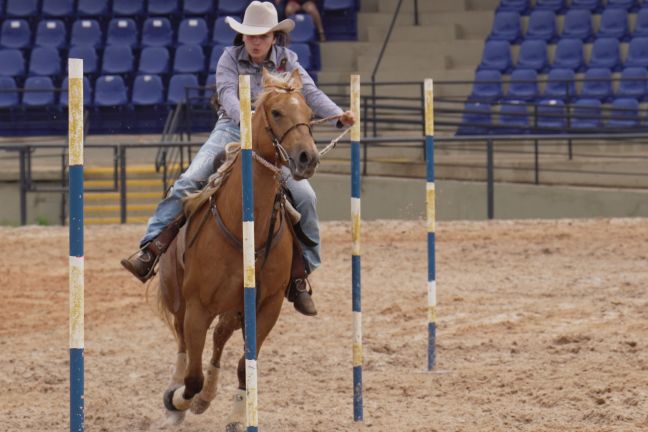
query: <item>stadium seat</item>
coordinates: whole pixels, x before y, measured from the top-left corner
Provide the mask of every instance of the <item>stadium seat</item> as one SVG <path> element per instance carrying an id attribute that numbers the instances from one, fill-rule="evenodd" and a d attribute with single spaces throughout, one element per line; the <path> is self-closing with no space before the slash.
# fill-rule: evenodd
<path id="1" fill-rule="evenodd" d="M 607 0 L 607 8 L 619 8 L 624 10 L 633 12 L 639 9 L 639 0 Z"/>
<path id="2" fill-rule="evenodd" d="M 21 77 L 25 75 L 25 61 L 22 52 L 17 49 L 0 49 L 0 76 L 17 77 Z"/>
<path id="3" fill-rule="evenodd" d="M 574 103 L 571 118 L 571 128 L 578 129 L 592 129 L 602 127 L 601 114 L 601 102 L 597 99 L 579 99 Z"/>
<path id="4" fill-rule="evenodd" d="M 547 53 L 547 46 L 546 42 L 539 40 L 526 40 L 521 44 L 518 59 L 516 65 L 517 68 L 533 69 L 539 72 L 543 71 L 548 68 Z"/>
<path id="5" fill-rule="evenodd" d="M 648 6 L 638 11 L 636 17 L 635 26 L 633 34 L 633 37 L 644 37 L 648 36 Z M 643 4 L 648 5 L 648 1 Z"/>
<path id="6" fill-rule="evenodd" d="M 512 65 L 510 45 L 507 41 L 487 41 L 484 46 L 481 63 L 478 67 L 479 70 L 496 70 L 506 74 L 511 69 Z"/>
<path id="7" fill-rule="evenodd" d="M 113 16 L 123 16 L 125 17 L 140 16 L 145 14 L 144 0 L 113 0 L 112 7 L 112 12 Z"/>
<path id="8" fill-rule="evenodd" d="M 304 43 L 290 43 L 289 49 L 296 53 L 298 58 L 299 63 L 304 69 L 308 71 L 313 69 L 313 60 L 312 53 L 308 44 Z"/>
<path id="9" fill-rule="evenodd" d="M 148 4 L 147 11 L 149 15 L 161 15 L 168 16 L 166 15 L 176 14 L 178 11 L 178 0 L 148 0 Z"/>
<path id="10" fill-rule="evenodd" d="M 6 16 L 11 17 L 28 17 L 37 16 L 39 13 L 39 0 L 7 0 L 6 7 Z"/>
<path id="11" fill-rule="evenodd" d="M 11 90 L 17 89 L 16 83 L 14 78 L 6 76 L 0 76 L 0 109 L 14 108 L 18 105 L 19 97 L 19 93 L 10 91 Z"/>
<path id="12" fill-rule="evenodd" d="M 22 49 L 29 46 L 31 42 L 31 31 L 29 25 L 26 20 L 20 19 L 10 19 L 3 22 L 0 32 L 0 47 Z"/>
<path id="13" fill-rule="evenodd" d="M 205 58 L 202 47 L 198 45 L 182 45 L 177 48 L 175 53 L 173 65 L 173 73 L 178 74 L 184 74 L 201 73 L 204 71 L 205 63 Z"/>
<path id="14" fill-rule="evenodd" d="M 170 58 L 168 49 L 164 47 L 147 47 L 142 50 L 139 60 L 139 64 L 138 73 L 143 74 L 152 75 L 165 74 L 169 72 Z"/>
<path id="15" fill-rule="evenodd" d="M 537 116 L 536 123 L 539 133 L 559 133 L 564 131 L 555 129 L 564 129 L 566 125 L 565 106 L 563 100 L 555 99 L 548 99 L 540 101 L 537 107 Z"/>
<path id="16" fill-rule="evenodd" d="M 123 106 L 128 103 L 128 89 L 122 77 L 118 75 L 105 75 L 98 78 L 95 85 L 94 100 L 94 104 L 99 107 L 108 107 Z"/>
<path id="17" fill-rule="evenodd" d="M 512 71 L 508 86 L 508 91 L 506 96 L 508 100 L 530 101 L 536 98 L 538 94 L 537 71 L 530 69 L 516 69 Z"/>
<path id="18" fill-rule="evenodd" d="M 612 96 L 612 92 L 611 73 L 609 69 L 603 68 L 591 68 L 586 71 L 585 77 L 580 95 L 581 98 L 590 99 L 598 99 L 604 102 Z"/>
<path id="19" fill-rule="evenodd" d="M 476 74 L 470 98 L 471 101 L 490 102 L 498 100 L 502 97 L 502 90 L 501 75 L 499 71 L 493 70 L 481 70 L 476 72 Z"/>
<path id="20" fill-rule="evenodd" d="M 646 69 L 641 67 L 630 67 L 623 70 L 619 84 L 619 88 L 617 92 L 617 97 L 630 98 L 634 98 L 640 100 L 644 100 L 646 97 L 647 81 L 648 75 Z"/>
<path id="21" fill-rule="evenodd" d="M 104 75 L 125 74 L 133 72 L 134 62 L 134 58 L 132 50 L 130 47 L 123 45 L 110 45 L 105 48 L 103 55 L 101 73 Z"/>
<path id="22" fill-rule="evenodd" d="M 234 0 L 218 0 L 218 15 L 221 16 L 229 15 L 230 16 L 242 16 L 246 7 L 247 7 L 248 1 Z"/>
<path id="23" fill-rule="evenodd" d="M 556 68 L 571 69 L 578 72 L 584 68 L 583 47 L 583 42 L 578 39 L 561 39 L 556 45 L 552 67 Z"/>
<path id="24" fill-rule="evenodd" d="M 70 42 L 70 46 L 79 46 L 84 45 L 91 46 L 94 48 L 99 48 L 102 44 L 103 35 L 99 23 L 95 20 L 90 20 L 85 19 L 81 20 L 78 20 L 73 23 L 72 28 Z"/>
<path id="25" fill-rule="evenodd" d="M 544 99 L 556 99 L 568 101 L 572 99 L 576 96 L 576 90 L 574 81 L 575 77 L 574 71 L 570 69 L 566 69 L 556 68 L 549 71 L 543 94 Z"/>
<path id="26" fill-rule="evenodd" d="M 597 38 L 614 38 L 627 41 L 629 32 L 628 27 L 628 15 L 627 10 L 615 8 L 606 8 L 601 15 L 601 19 L 599 29 L 596 35 Z"/>
<path id="27" fill-rule="evenodd" d="M 147 106 L 156 105 L 164 103 L 164 87 L 161 78 L 157 75 L 150 75 L 140 75 L 135 78 L 133 86 L 132 101 L 133 105 L 138 106 Z"/>
<path id="28" fill-rule="evenodd" d="M 627 67 L 641 67 L 648 68 L 648 37 L 637 37 L 632 39 L 629 45 L 627 57 L 624 66 Z"/>
<path id="29" fill-rule="evenodd" d="M 29 75 L 34 76 L 59 76 L 61 73 L 61 58 L 59 52 L 56 48 L 46 47 L 36 47 L 31 51 L 29 65 Z"/>
<path id="30" fill-rule="evenodd" d="M 592 13 L 598 13 L 602 11 L 603 5 L 601 0 L 571 0 L 570 9 L 584 9 L 588 10 Z"/>
<path id="31" fill-rule="evenodd" d="M 213 34 L 212 41 L 213 43 L 228 46 L 232 45 L 237 33 L 225 22 L 225 17 L 220 17 L 215 20 L 213 28 Z"/>
<path id="32" fill-rule="evenodd" d="M 74 0 L 43 0 L 42 7 L 41 11 L 43 16 L 60 17 L 69 17 L 73 15 L 74 9 Z"/>
<path id="33" fill-rule="evenodd" d="M 220 58 L 223 53 L 225 46 L 221 45 L 214 45 L 212 48 L 210 55 L 208 72 L 213 74 L 216 70 L 217 65 Z"/>
<path id="34" fill-rule="evenodd" d="M 357 4 L 352 0 L 324 0 L 323 5 L 323 11 L 338 11 L 351 10 L 355 10 Z"/>
<path id="35" fill-rule="evenodd" d="M 563 29 L 561 36 L 561 38 L 574 38 L 579 39 L 585 42 L 589 42 L 593 39 L 592 22 L 592 15 L 590 11 L 585 9 L 569 9 L 565 15 Z"/>
<path id="36" fill-rule="evenodd" d="M 530 7 L 530 3 L 529 0 L 501 0 L 496 12 L 505 11 L 513 11 L 518 13 L 521 15 L 527 15 Z"/>
<path id="37" fill-rule="evenodd" d="M 209 74 L 205 81 L 204 86 L 206 89 L 204 90 L 204 94 L 205 98 L 210 99 L 215 93 L 216 89 L 215 74 L 211 73 L 213 74 Z"/>
<path id="38" fill-rule="evenodd" d="M 495 132 L 499 134 L 520 134 L 528 132 L 529 122 L 528 111 L 526 103 L 519 101 L 510 101 L 504 103 L 500 106 L 499 119 L 500 128 L 496 128 Z"/>
<path id="39" fill-rule="evenodd" d="M 492 119 L 490 103 L 472 102 L 466 102 L 464 105 L 464 111 L 462 115 L 462 120 L 456 134 L 459 135 L 481 135 L 488 134 L 492 125 Z"/>
<path id="40" fill-rule="evenodd" d="M 24 86 L 25 92 L 23 95 L 22 103 L 26 106 L 31 107 L 40 107 L 54 105 L 55 98 L 54 95 L 54 86 L 50 77 L 44 76 L 33 76 L 26 79 Z"/>
<path id="41" fill-rule="evenodd" d="M 506 11 L 495 13 L 492 28 L 492 30 L 487 39 L 488 40 L 504 40 L 513 43 L 518 43 L 521 39 L 520 15 L 516 12 Z"/>
<path id="42" fill-rule="evenodd" d="M 595 40 L 593 45 L 590 59 L 588 65 L 589 68 L 606 68 L 614 70 L 618 70 L 621 66 L 620 62 L 619 45 L 619 40 L 612 38 L 602 38 Z"/>
<path id="43" fill-rule="evenodd" d="M 565 13 L 564 12 L 566 8 L 566 4 L 565 0 L 535 0 L 535 10 L 548 10 L 552 11 L 557 14 Z"/>
<path id="44" fill-rule="evenodd" d="M 204 16 L 213 14 L 214 10 L 214 0 L 184 0 L 183 5 L 183 12 L 185 15 L 200 16 Z"/>
<path id="45" fill-rule="evenodd" d="M 357 9 L 358 3 L 354 0 L 324 0 L 322 7 L 322 19 L 328 40 L 357 40 Z"/>
<path id="46" fill-rule="evenodd" d="M 68 57 L 73 58 L 78 58 L 83 59 L 83 68 L 84 74 L 88 74 L 92 75 L 98 73 L 98 56 L 95 48 L 88 45 L 72 46 L 69 51 Z"/>
<path id="47" fill-rule="evenodd" d="M 556 17 L 554 12 L 549 10 L 538 10 L 532 12 L 529 18 L 528 29 L 524 36 L 525 40 L 539 39 L 548 42 L 554 41 L 557 36 L 556 29 Z"/>
<path id="48" fill-rule="evenodd" d="M 108 0 L 78 0 L 77 9 L 77 16 L 86 17 L 94 17 L 107 16 L 109 8 L 108 7 Z"/>
<path id="49" fill-rule="evenodd" d="M 311 16 L 306 14 L 298 14 L 290 17 L 295 23 L 295 27 L 290 34 L 290 38 L 292 42 L 302 43 L 309 42 L 313 42 L 317 40 L 316 35 L 316 28 L 314 24 L 313 20 Z"/>
<path id="50" fill-rule="evenodd" d="M 144 22 L 142 32 L 142 46 L 168 46 L 172 45 L 173 39 L 173 32 L 171 24 L 167 18 L 158 17 L 156 18 L 149 18 Z"/>
<path id="51" fill-rule="evenodd" d="M 127 46 L 134 49 L 138 43 L 138 37 L 137 26 L 134 20 L 129 18 L 114 18 L 109 22 L 107 31 L 106 44 L 109 45 L 116 45 Z"/>
<path id="52" fill-rule="evenodd" d="M 64 24 L 61 20 L 43 20 L 38 23 L 35 39 L 35 46 L 44 46 L 56 48 L 62 48 L 67 45 L 67 39 L 66 28 Z"/>
<path id="53" fill-rule="evenodd" d="M 87 106 L 91 105 L 92 99 L 92 87 L 91 89 L 90 81 L 87 76 L 84 76 L 83 81 L 83 89 L 84 105 Z M 68 105 L 69 96 L 67 91 L 68 87 L 68 77 L 66 76 L 63 80 L 61 87 L 62 91 L 61 91 L 59 100 L 59 104 L 65 107 L 69 106 Z"/>
<path id="54" fill-rule="evenodd" d="M 197 87 L 199 86 L 197 77 L 192 74 L 179 74 L 177 75 L 173 75 L 169 83 L 167 97 L 167 103 L 174 105 L 180 103 L 185 102 L 187 94 L 185 88 L 188 87 Z M 189 90 L 189 98 L 198 91 Z"/>
<path id="55" fill-rule="evenodd" d="M 178 44 L 197 45 L 205 45 L 208 40 L 208 28 L 204 19 L 200 18 L 186 18 L 181 21 L 178 30 Z"/>
<path id="56" fill-rule="evenodd" d="M 618 98 L 613 100 L 609 111 L 609 115 L 606 126 L 612 128 L 628 128 L 637 127 L 639 124 L 639 104 L 637 100 L 633 98 Z"/>

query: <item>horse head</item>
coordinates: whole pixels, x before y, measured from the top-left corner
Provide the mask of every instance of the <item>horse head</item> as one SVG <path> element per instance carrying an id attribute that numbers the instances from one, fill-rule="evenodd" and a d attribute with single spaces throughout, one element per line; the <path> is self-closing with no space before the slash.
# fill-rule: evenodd
<path id="1" fill-rule="evenodd" d="M 276 74 L 271 74 L 264 68 L 263 75 L 263 91 L 257 100 L 254 118 L 255 124 L 253 136 L 256 144 L 256 151 L 267 160 L 281 163 L 289 168 L 293 177 L 297 180 L 309 178 L 313 175 L 319 162 L 319 154 L 313 138 L 310 124 L 313 114 L 301 92 L 302 83 L 299 71 L 295 69 L 292 73 Z"/>

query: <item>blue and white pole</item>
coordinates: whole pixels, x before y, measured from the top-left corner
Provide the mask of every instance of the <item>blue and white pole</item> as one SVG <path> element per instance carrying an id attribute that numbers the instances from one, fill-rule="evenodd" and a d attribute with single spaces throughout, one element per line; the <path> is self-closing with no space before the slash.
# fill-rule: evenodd
<path id="1" fill-rule="evenodd" d="M 353 323 L 353 400 L 354 422 L 363 421 L 363 395 L 362 374 L 363 358 L 362 335 L 361 288 L 361 259 L 360 244 L 361 220 L 360 158 L 360 75 L 351 75 L 351 110 L 354 114 L 356 121 L 351 130 L 351 209 L 352 231 L 352 299 Z"/>
<path id="2" fill-rule="evenodd" d="M 247 432 L 258 432 L 257 360 L 256 333 L 256 292 L 255 269 L 254 209 L 252 157 L 251 106 L 250 75 L 241 75 L 239 79 L 241 154 L 242 160 L 242 184 L 243 238 L 244 294 L 245 352 L 246 376 L 246 420 Z"/>
<path id="3" fill-rule="evenodd" d="M 435 239 L 435 183 L 434 160 L 434 123 L 433 100 L 433 79 L 427 79 L 424 81 L 425 125 L 426 167 L 427 171 L 426 196 L 427 220 L 428 270 L 428 370 L 432 370 L 435 366 L 436 358 L 435 344 L 436 338 L 436 308 L 437 304 L 436 293 Z"/>
<path id="4" fill-rule="evenodd" d="M 69 315 L 70 394 L 70 432 L 82 432 L 84 428 L 84 209 L 83 193 L 84 189 L 83 170 L 83 60 L 70 58 L 68 62 L 68 101 L 69 179 Z"/>

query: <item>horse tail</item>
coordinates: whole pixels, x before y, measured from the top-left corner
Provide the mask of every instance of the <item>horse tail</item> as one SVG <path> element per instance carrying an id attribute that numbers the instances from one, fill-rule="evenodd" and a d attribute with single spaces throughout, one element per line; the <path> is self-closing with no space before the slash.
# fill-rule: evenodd
<path id="1" fill-rule="evenodd" d="M 156 294 L 156 303 L 158 315 L 167 326 L 173 334 L 176 339 L 179 338 L 173 321 L 174 316 L 164 296 L 162 288 L 162 282 L 163 281 L 159 280 L 157 285 Z"/>

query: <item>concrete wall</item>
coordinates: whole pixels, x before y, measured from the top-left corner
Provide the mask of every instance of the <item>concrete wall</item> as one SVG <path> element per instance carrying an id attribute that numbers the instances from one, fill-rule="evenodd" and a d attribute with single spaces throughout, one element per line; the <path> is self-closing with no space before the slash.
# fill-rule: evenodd
<path id="1" fill-rule="evenodd" d="M 60 223 L 61 204 L 61 194 L 57 193 L 27 193 L 27 218 L 28 224 L 57 225 Z M 0 221 L 0 225 L 20 225 L 20 203 L 19 182 L 0 182 Z M 58 182 L 55 186 L 59 186 Z"/>

